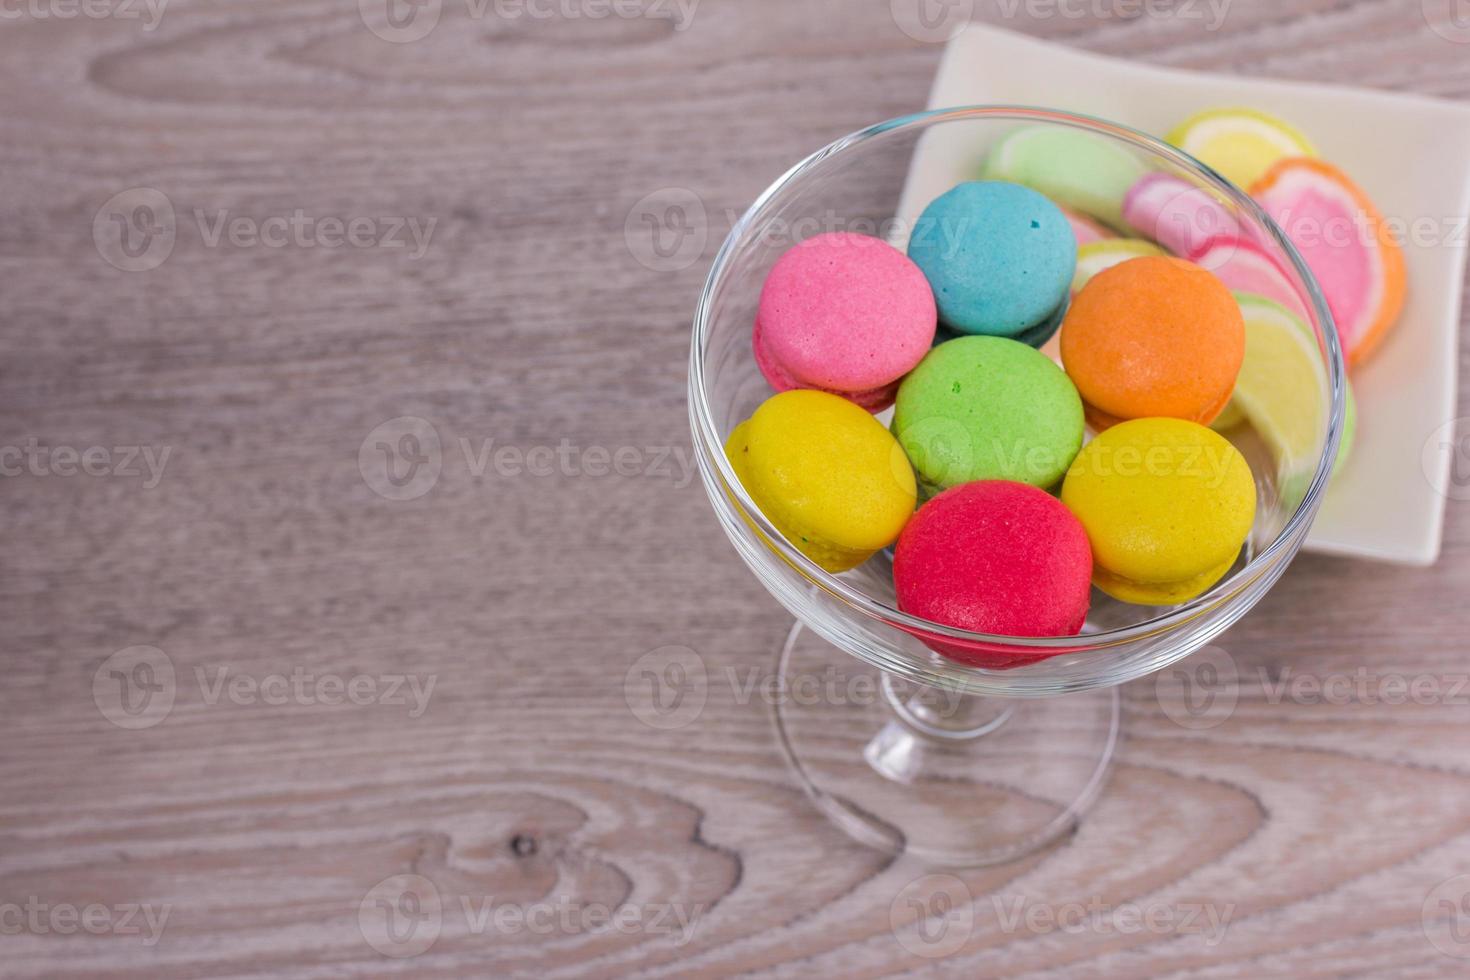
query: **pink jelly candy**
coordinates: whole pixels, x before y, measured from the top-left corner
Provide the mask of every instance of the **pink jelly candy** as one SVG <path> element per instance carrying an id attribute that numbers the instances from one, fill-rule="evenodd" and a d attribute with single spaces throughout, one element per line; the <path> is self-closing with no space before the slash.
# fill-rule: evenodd
<path id="1" fill-rule="evenodd" d="M 1155 172 L 1142 177 L 1126 195 L 1123 206 L 1123 218 L 1144 237 L 1150 238 L 1176 255 L 1187 256 L 1200 250 L 1213 239 L 1224 237 L 1245 238 L 1240 224 L 1224 205 L 1202 188 L 1170 174 Z"/>
<path id="2" fill-rule="evenodd" d="M 1117 237 L 1114 233 L 1095 220 L 1066 208 L 1060 208 L 1072 228 L 1079 247 L 1095 242 Z"/>
<path id="3" fill-rule="evenodd" d="M 1187 255 L 1191 261 L 1212 272 L 1233 291 L 1251 293 L 1276 301 L 1308 322 L 1312 320 L 1307 311 L 1308 302 L 1280 263 L 1255 242 L 1238 236 L 1224 236 L 1213 239 Z"/>
<path id="4" fill-rule="evenodd" d="M 1368 195 L 1342 171 L 1317 159 L 1290 158 L 1280 162 L 1250 189 L 1252 194 L 1286 233 L 1311 269 L 1331 309 L 1341 342 L 1350 364 L 1359 363 L 1386 335 L 1401 314 L 1406 294 L 1406 265 L 1402 246 Z"/>

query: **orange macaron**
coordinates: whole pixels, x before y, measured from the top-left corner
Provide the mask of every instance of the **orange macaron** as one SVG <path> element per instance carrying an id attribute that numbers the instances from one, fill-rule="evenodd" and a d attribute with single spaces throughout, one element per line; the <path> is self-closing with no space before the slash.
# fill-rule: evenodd
<path id="1" fill-rule="evenodd" d="M 1063 366 L 1081 394 L 1089 424 L 1098 432 L 1129 418 L 1172 417 L 1208 425 L 1228 404 L 1245 355 L 1244 318 L 1232 293 L 1214 274 L 1190 262 L 1171 257 L 1149 256 L 1128 260 L 1095 276 L 1075 297 L 1061 327 L 1060 342 Z"/>

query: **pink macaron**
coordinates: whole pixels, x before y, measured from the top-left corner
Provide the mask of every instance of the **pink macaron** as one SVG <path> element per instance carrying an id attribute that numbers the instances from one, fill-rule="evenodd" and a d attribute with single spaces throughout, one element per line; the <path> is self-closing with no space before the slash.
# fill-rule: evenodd
<path id="1" fill-rule="evenodd" d="M 853 233 L 826 233 L 807 240 L 785 252 L 772 269 L 761 292 L 753 335 L 754 356 L 763 375 L 775 390 L 816 389 L 840 395 L 870 411 L 878 412 L 893 404 L 899 381 L 931 350 L 937 327 L 937 309 L 932 289 L 917 264 L 879 238 Z"/>

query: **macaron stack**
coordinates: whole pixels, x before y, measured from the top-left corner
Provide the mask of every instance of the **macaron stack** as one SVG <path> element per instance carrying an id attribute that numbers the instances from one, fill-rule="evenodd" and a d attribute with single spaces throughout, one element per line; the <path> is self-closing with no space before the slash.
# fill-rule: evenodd
<path id="1" fill-rule="evenodd" d="M 777 392 L 731 433 L 726 450 L 738 477 L 763 514 L 793 546 L 829 572 L 850 570 L 891 545 L 898 608 L 938 624 L 997 637 L 1066 637 L 1081 632 L 1096 588 L 1119 601 L 1154 606 L 1184 603 L 1213 587 L 1235 563 L 1255 520 L 1255 480 L 1246 461 L 1230 442 L 1207 427 L 1229 402 L 1245 356 L 1246 328 L 1237 300 L 1220 278 L 1149 243 L 1129 243 L 1097 260 L 1079 282 L 1078 250 L 1125 240 L 1099 237 L 1123 222 L 1121 200 L 1136 175 L 1124 160 L 1089 143 L 1090 160 L 1116 187 L 1117 213 L 1098 214 L 1096 187 L 1070 184 L 1022 143 L 1007 146 L 991 170 L 1012 170 L 1044 185 L 1071 213 L 1039 190 L 1009 179 L 966 182 L 933 201 L 912 230 L 907 255 L 862 235 L 819 235 L 790 250 L 773 266 L 760 298 L 751 344 L 762 373 Z M 954 660 L 999 669 L 1021 662 L 927 635 L 929 646 Z M 1060 364 L 1037 350 L 1060 330 Z M 869 413 L 894 408 L 887 428 Z"/>

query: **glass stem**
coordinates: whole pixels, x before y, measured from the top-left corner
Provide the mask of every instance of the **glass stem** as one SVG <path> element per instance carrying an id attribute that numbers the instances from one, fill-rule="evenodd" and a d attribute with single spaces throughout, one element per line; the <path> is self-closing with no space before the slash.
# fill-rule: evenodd
<path id="1" fill-rule="evenodd" d="M 892 674 L 884 673 L 881 682 L 882 696 L 902 724 L 916 734 L 943 741 L 958 742 L 980 738 L 999 729 L 1012 715 L 1015 706 L 1012 700 L 964 694 L 957 691 L 895 679 Z"/>

